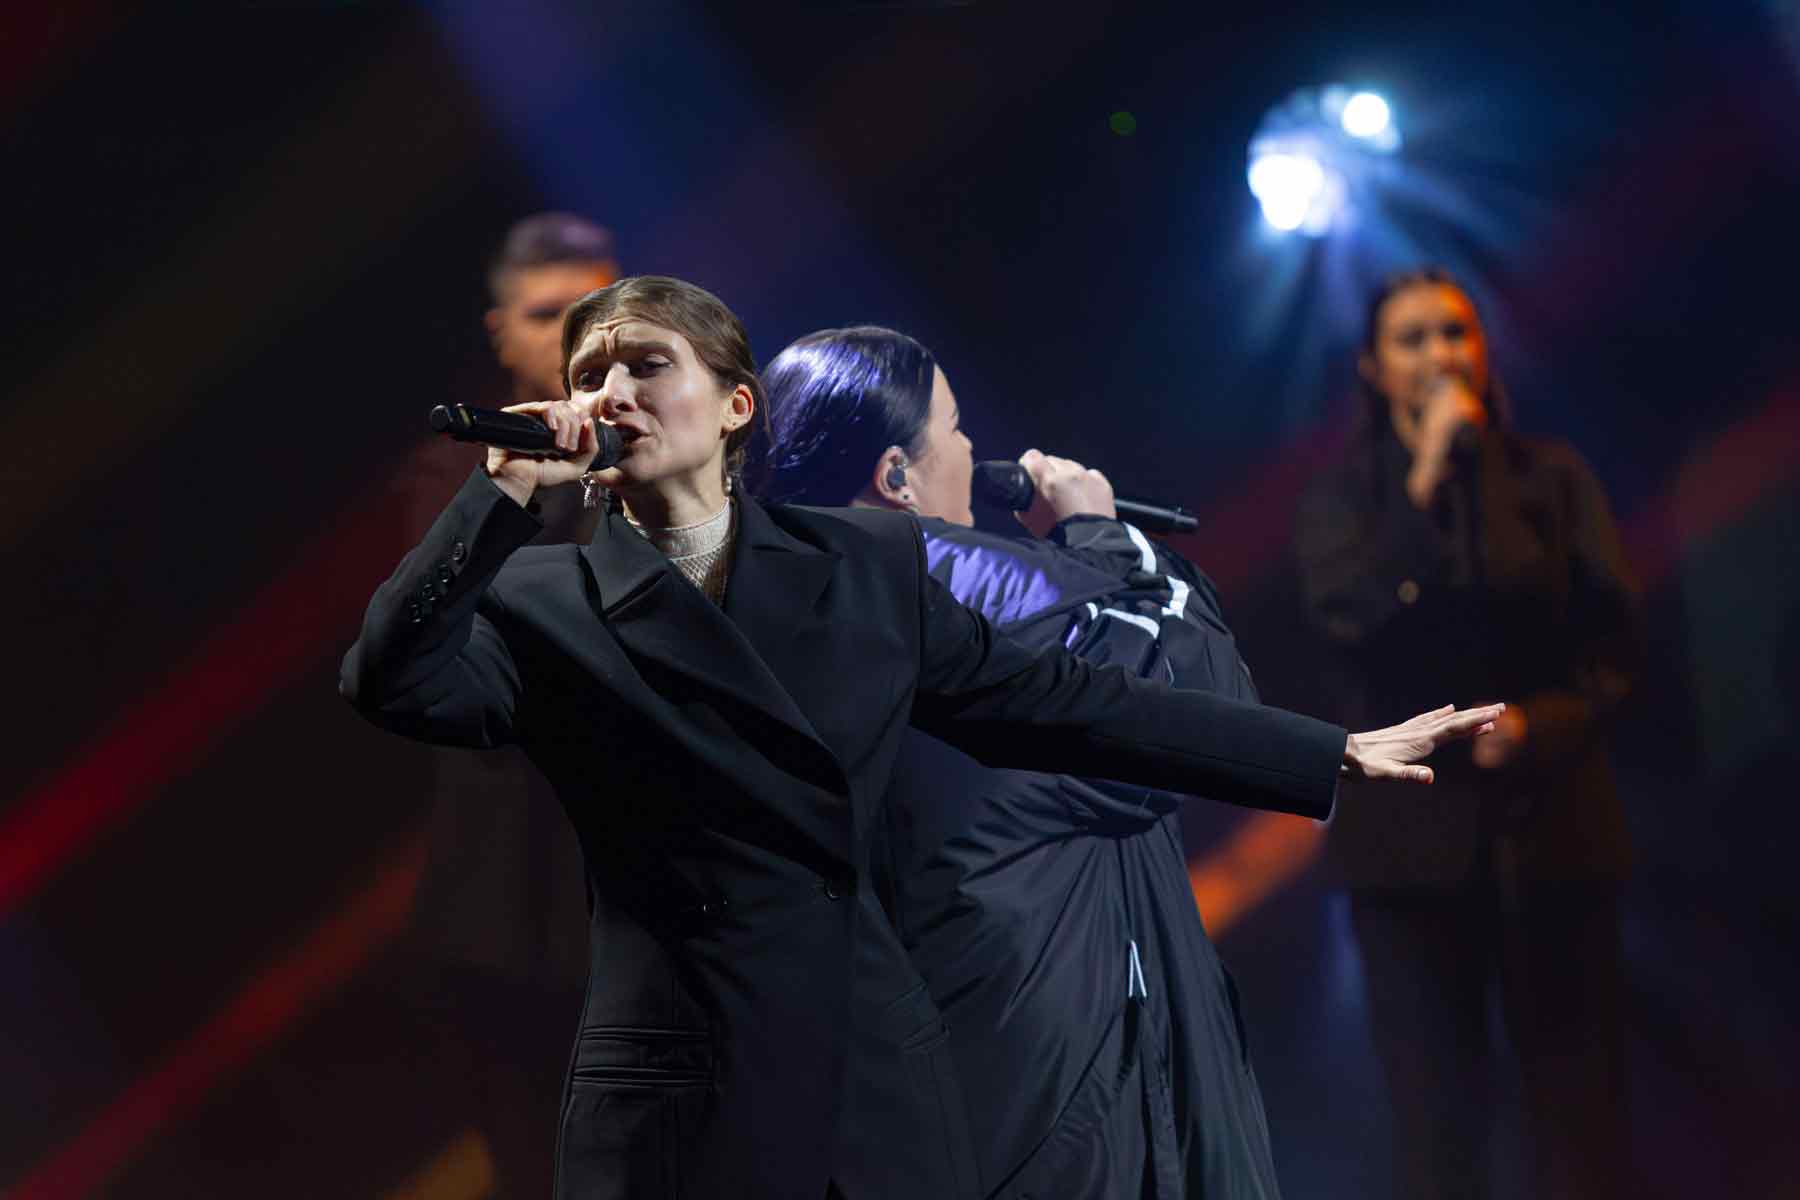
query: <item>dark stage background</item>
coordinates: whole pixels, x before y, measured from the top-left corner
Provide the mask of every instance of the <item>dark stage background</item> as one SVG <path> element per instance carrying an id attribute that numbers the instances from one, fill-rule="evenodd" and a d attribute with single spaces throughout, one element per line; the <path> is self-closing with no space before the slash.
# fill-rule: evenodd
<path id="1" fill-rule="evenodd" d="M 1608 487 L 1648 602 L 1654 662 L 1615 739 L 1639 855 L 1626 903 L 1633 1138 L 1647 1196 L 1800 1196 L 1788 1125 L 1797 1103 L 1795 832 L 1800 660 L 1794 523 L 1800 516 L 1800 5 L 1638 1 L 1609 16 L 1580 5 L 737 5 L 257 3 L 223 6 L 25 0 L 0 17 L 0 196 L 7 231 L 0 516 L 10 668 L 0 807 L 0 1185 L 8 1196 L 484 1196 L 507 1191 L 464 1093 L 416 1086 L 415 989 L 404 952 L 428 814 L 414 750 L 361 724 L 333 691 L 365 598 L 402 551 L 390 480 L 418 461 L 425 409 L 442 401 L 503 402 L 481 325 L 483 261 L 509 221 L 544 207 L 587 213 L 615 230 L 626 270 L 678 274 L 712 286 L 746 318 L 761 360 L 812 328 L 875 320 L 932 345 L 955 385 L 981 457 L 1043 446 L 1205 515 L 1185 549 L 1217 578 L 1269 700 L 1316 711 L 1286 545 L 1294 497 L 1344 429 L 1361 290 L 1381 269 L 1446 260 L 1477 286 L 1523 429 L 1571 439 Z M 1382 1196 L 1388 1116 L 1363 1022 L 1357 961 L 1310 822 L 1201 810 L 1191 825 L 1198 896 L 1242 988 L 1286 1189 L 1291 1196 Z M 1244 147 L 1262 112 L 1294 87 L 1341 79 L 1379 84 L 1395 99 L 1417 187 L 1359 241 L 1268 237 L 1244 183 Z"/>

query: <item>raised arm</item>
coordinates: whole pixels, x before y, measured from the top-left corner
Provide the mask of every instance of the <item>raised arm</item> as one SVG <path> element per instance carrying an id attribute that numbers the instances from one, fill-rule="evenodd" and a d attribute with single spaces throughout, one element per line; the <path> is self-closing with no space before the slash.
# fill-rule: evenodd
<path id="1" fill-rule="evenodd" d="M 599 447 L 590 412 L 568 403 L 526 403 L 505 410 L 535 415 L 554 433 L 560 455 L 526 454 L 490 447 L 487 457 L 371 601 L 360 637 L 346 655 L 341 668 L 339 692 L 374 723 L 406 735 L 443 744 L 490 747 L 510 742 L 521 686 L 517 668 L 497 626 L 504 608 L 489 588 L 508 556 L 536 536 L 543 526 L 527 507 L 537 489 L 567 483 L 578 477 Z"/>
<path id="2" fill-rule="evenodd" d="M 537 519 L 478 470 L 472 475 L 417 545 L 377 590 L 367 609 L 361 633 L 342 661 L 339 690 L 365 717 L 387 729 L 434 743 L 486 747 L 508 743 L 520 691 L 518 672 L 493 619 L 501 613 L 488 588 L 508 555 L 534 537 L 541 527 Z"/>

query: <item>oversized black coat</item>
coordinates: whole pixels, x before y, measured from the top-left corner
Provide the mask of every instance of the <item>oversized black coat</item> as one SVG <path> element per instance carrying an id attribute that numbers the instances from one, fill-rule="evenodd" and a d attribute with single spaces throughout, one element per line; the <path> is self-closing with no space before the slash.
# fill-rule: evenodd
<path id="1" fill-rule="evenodd" d="M 1179 818 L 1182 797 L 1125 785 L 1020 771 L 988 769 L 923 734 L 911 732 L 895 765 L 873 868 L 908 953 L 922 972 L 950 1030 L 950 1053 L 962 1079 L 984 1195 L 1099 1200 L 1117 1196 L 1265 1200 L 1279 1196 L 1261 1100 L 1248 1055 L 1234 986 L 1202 926 L 1189 884 Z M 1005 633 L 1033 646 L 1062 645 L 1087 660 L 1253 702 L 1258 698 L 1208 578 L 1122 521 L 1080 516 L 1059 524 L 1047 540 L 1002 537 L 936 521 L 922 521 L 932 574 Z"/>
<path id="2" fill-rule="evenodd" d="M 590 546 L 523 547 L 539 523 L 477 471 L 375 597 L 343 666 L 341 690 L 371 721 L 417 738 L 479 747 L 518 742 L 556 786 L 585 850 L 592 901 L 591 978 L 560 1129 L 558 1195 L 570 1198 L 664 1196 L 819 1197 L 840 1160 L 838 1122 L 854 963 L 859 1010 L 884 1019 L 857 1023 L 908 1067 L 914 1104 L 889 1151 L 911 1165 L 942 1162 L 940 1195 L 969 1194 L 974 1182 L 949 1159 L 967 1152 L 940 1020 L 866 883 L 869 841 L 900 738 L 910 722 L 996 764 L 1036 766 L 1321 813 L 1331 806 L 1345 733 L 1334 726 L 1197 692 L 1169 689 L 1000 638 L 929 576 L 917 523 L 899 514 L 741 505 L 734 563 L 723 610 L 712 605 L 619 517 L 605 519 Z"/>

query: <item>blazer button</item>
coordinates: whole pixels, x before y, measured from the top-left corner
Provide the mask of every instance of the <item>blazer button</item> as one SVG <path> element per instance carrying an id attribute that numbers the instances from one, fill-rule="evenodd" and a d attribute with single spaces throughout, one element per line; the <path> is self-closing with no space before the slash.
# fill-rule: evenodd
<path id="1" fill-rule="evenodd" d="M 450 561 L 454 564 L 460 565 L 467 559 L 467 548 L 465 543 L 462 539 L 458 538 L 453 541 L 450 551 Z"/>
<path id="2" fill-rule="evenodd" d="M 827 878 L 822 880 L 820 886 L 827 899 L 835 901 L 853 893 L 854 889 L 854 878 L 849 876 Z"/>
<path id="3" fill-rule="evenodd" d="M 407 616 L 410 623 L 414 624 L 418 624 L 422 622 L 424 615 L 424 610 L 418 602 L 409 602 L 407 609 Z"/>
<path id="4" fill-rule="evenodd" d="M 1416 603 L 1419 598 L 1421 589 L 1417 582 L 1409 578 L 1402 581 L 1398 586 L 1396 590 L 1397 597 L 1403 605 L 1410 606 Z"/>
<path id="5" fill-rule="evenodd" d="M 447 562 L 440 562 L 437 567 L 437 578 L 440 584 L 447 586 L 452 582 L 454 574 L 450 566 Z"/>

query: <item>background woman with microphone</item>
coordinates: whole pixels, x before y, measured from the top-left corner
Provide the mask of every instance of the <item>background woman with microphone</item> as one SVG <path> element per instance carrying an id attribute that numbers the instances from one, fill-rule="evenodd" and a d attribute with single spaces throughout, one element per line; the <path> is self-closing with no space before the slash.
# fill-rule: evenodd
<path id="1" fill-rule="evenodd" d="M 876 870 L 906 947 L 942 1010 L 967 1100 L 984 1192 L 989 1195 L 1275 1197 L 1278 1193 L 1261 1101 L 1244 1042 L 1234 987 L 1202 927 L 1188 882 L 1176 796 L 1056 775 L 986 769 L 923 734 L 908 735 L 890 782 Z M 971 475 L 1004 475 L 1006 464 L 975 464 L 948 381 L 923 345 L 889 329 L 862 327 L 813 333 L 785 349 L 764 372 L 773 428 L 765 489 L 775 498 L 822 505 L 854 504 L 916 513 L 933 575 L 1007 634 L 1038 647 L 1065 646 L 1091 661 L 1121 663 L 1137 674 L 1254 702 L 1257 696 L 1206 577 L 1116 517 L 1111 484 L 1097 471 L 1031 450 L 1020 459 L 1036 497 L 1019 518 L 1037 538 L 999 536 L 972 528 Z"/>
<path id="2" fill-rule="evenodd" d="M 1424 694 L 1508 702 L 1494 735 L 1445 756 L 1436 788 L 1407 800 L 1355 790 L 1336 813 L 1328 845 L 1351 895 L 1352 924 L 1362 952 L 1374 1040 L 1388 1076 L 1395 1111 L 1395 1172 L 1402 1196 L 1487 1195 L 1494 1064 L 1488 1025 L 1490 987 L 1498 985 L 1509 1041 L 1518 1054 L 1537 1169 L 1532 1195 L 1602 1197 L 1623 1194 L 1626 1156 L 1617 889 L 1628 868 L 1628 837 L 1606 754 L 1606 728 L 1632 682 L 1638 653 L 1637 608 L 1605 497 L 1588 466 L 1565 444 L 1516 435 L 1489 361 L 1483 327 L 1467 292 L 1441 270 L 1396 275 L 1372 296 L 1358 369 L 1365 408 L 1349 454 L 1305 499 L 1296 529 L 1301 579 L 1309 620 L 1341 653 L 1348 676 L 1350 719 L 1375 721 Z"/>

